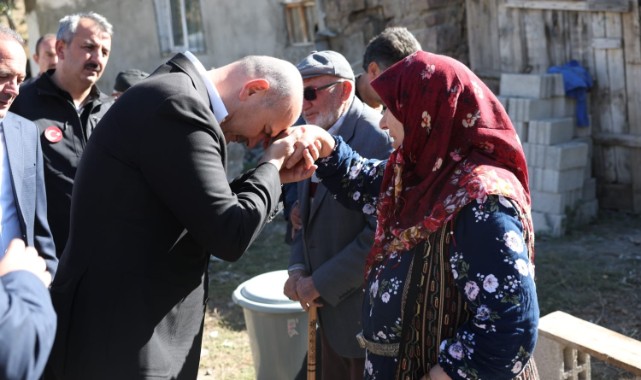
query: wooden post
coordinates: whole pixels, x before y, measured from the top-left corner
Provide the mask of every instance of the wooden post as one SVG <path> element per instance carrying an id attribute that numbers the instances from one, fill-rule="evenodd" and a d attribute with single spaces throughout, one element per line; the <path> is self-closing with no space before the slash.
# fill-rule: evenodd
<path id="1" fill-rule="evenodd" d="M 308 312 L 308 334 L 307 367 L 307 380 L 316 380 L 316 339 L 317 311 L 317 307 L 311 306 Z"/>

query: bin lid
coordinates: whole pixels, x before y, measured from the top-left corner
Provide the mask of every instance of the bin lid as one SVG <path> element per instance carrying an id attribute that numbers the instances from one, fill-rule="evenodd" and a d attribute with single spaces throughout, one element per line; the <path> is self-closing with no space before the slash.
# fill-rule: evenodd
<path id="1" fill-rule="evenodd" d="M 288 277 L 287 270 L 279 270 L 258 275 L 240 284 L 232 294 L 232 298 L 235 303 L 247 309 L 269 313 L 281 313 L 304 312 L 299 302 L 288 299 L 283 292 L 284 285 Z"/>

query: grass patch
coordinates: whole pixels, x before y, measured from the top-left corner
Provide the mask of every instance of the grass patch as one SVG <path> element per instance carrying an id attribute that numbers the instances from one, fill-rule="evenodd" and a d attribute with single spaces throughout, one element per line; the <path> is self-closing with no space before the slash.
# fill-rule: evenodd
<path id="1" fill-rule="evenodd" d="M 263 273 L 279 270 L 286 269 L 289 256 L 289 246 L 284 243 L 284 237 L 286 226 L 281 216 L 277 216 L 274 221 L 268 224 L 254 243 L 240 259 L 235 263 L 212 261 L 209 267 L 209 293 L 208 312 L 206 317 L 199 376 L 199 380 L 246 380 L 255 379 L 255 372 L 247 333 L 242 308 L 234 303 L 231 297 L 234 290 L 243 282 Z"/>

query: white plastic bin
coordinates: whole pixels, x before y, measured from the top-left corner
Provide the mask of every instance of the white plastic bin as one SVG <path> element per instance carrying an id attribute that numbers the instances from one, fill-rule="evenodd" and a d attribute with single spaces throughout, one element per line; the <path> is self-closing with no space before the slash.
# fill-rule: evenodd
<path id="1" fill-rule="evenodd" d="M 283 293 L 283 288 L 288 276 L 286 270 L 280 270 L 259 275 L 250 279 L 239 285 L 233 293 L 232 298 L 235 303 L 243 307 L 243 311 L 248 333 L 257 380 L 285 380 L 294 379 L 300 369 L 307 350 L 307 313 L 301 308 L 299 303 L 289 300 Z"/>

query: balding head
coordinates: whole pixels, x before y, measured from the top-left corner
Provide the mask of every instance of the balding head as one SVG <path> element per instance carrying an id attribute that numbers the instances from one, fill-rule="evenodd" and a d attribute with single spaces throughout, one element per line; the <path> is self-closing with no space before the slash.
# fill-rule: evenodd
<path id="1" fill-rule="evenodd" d="M 0 118 L 4 118 L 14 99 L 18 96 L 20 83 L 25 79 L 26 71 L 26 54 L 24 50 L 24 41 L 15 31 L 0 25 Z"/>
<path id="2" fill-rule="evenodd" d="M 237 61 L 211 71 L 211 77 L 230 115 L 220 124 L 228 141 L 244 142 L 252 146 L 267 137 L 274 137 L 289 126 L 293 125 L 301 113 L 303 88 L 302 80 L 295 66 L 287 61 L 267 56 L 247 56 Z"/>

